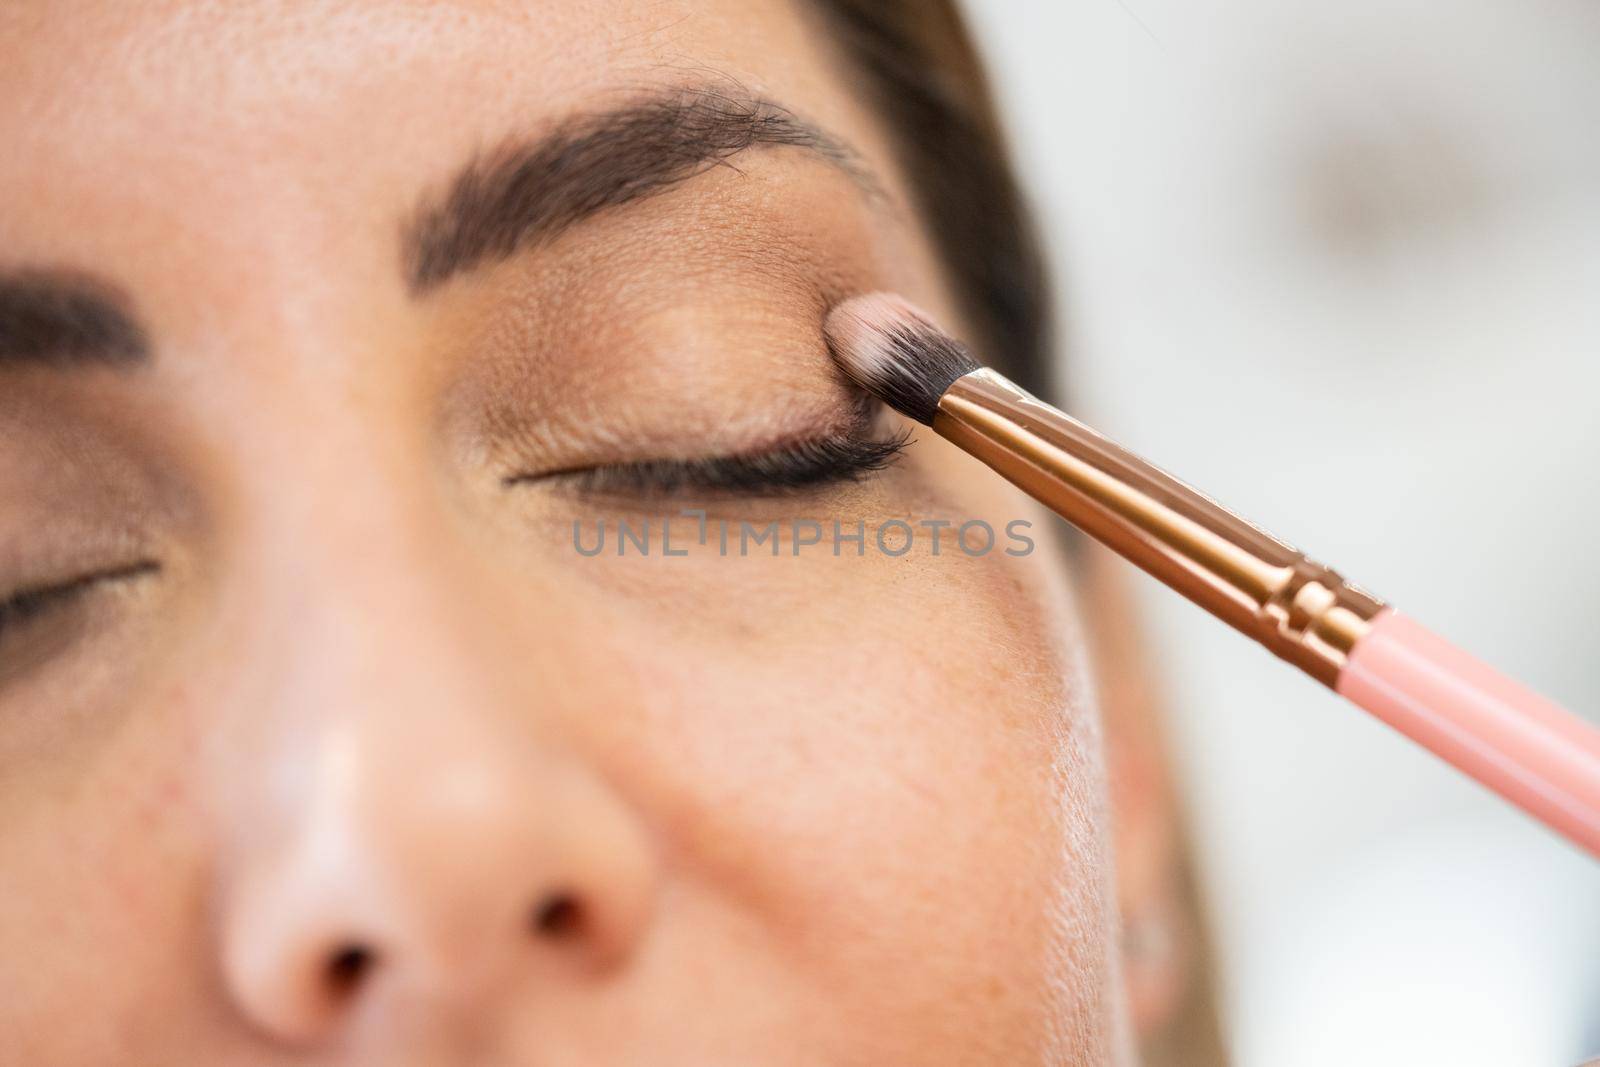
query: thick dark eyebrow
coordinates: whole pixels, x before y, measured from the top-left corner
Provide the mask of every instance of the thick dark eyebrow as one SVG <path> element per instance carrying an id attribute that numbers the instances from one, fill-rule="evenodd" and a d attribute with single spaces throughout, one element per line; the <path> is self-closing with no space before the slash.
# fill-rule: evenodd
<path id="1" fill-rule="evenodd" d="M 799 148 L 843 171 L 873 194 L 880 188 L 857 154 L 841 141 L 770 100 L 721 90 L 694 89 L 649 95 L 618 108 L 569 120 L 535 141 L 514 141 L 469 163 L 450 183 L 444 196 L 425 203 L 403 230 L 405 276 L 413 294 L 423 294 L 452 277 L 540 245 L 580 222 L 606 210 L 661 193 L 754 148 L 766 146 Z"/>
<path id="2" fill-rule="evenodd" d="M 0 274 L 0 369 L 25 365 L 62 368 L 90 365 L 130 366 L 149 360 L 149 340 L 129 309 L 127 301 L 114 287 L 85 275 L 67 272 L 21 271 Z"/>

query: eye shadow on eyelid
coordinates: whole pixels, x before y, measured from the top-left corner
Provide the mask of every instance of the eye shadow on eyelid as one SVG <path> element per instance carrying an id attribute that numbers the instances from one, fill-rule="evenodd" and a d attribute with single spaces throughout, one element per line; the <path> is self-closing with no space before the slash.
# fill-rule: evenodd
<path id="1" fill-rule="evenodd" d="M 892 465 L 910 441 L 909 430 L 892 434 L 874 433 L 875 416 L 882 410 L 867 397 L 856 398 L 849 423 L 839 429 L 790 435 L 770 443 L 725 454 L 612 462 L 513 475 L 503 481 L 507 487 L 545 482 L 558 485 L 574 492 L 594 496 L 672 496 L 694 491 L 769 496 L 785 495 L 835 484 L 857 482 Z"/>

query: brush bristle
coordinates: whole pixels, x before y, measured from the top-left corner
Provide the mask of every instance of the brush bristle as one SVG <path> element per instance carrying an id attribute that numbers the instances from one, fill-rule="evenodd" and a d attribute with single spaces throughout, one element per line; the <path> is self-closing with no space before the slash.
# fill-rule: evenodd
<path id="1" fill-rule="evenodd" d="M 826 322 L 826 334 L 834 358 L 848 376 L 862 388 L 902 414 L 925 425 L 932 425 L 941 398 L 956 380 L 981 367 L 964 346 L 942 332 L 929 317 L 901 298 L 886 294 L 873 294 L 849 299 L 833 309 Z"/>

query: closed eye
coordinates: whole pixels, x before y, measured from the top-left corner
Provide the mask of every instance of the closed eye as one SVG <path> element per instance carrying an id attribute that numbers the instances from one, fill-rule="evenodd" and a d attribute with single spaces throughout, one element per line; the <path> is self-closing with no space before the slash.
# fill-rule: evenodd
<path id="1" fill-rule="evenodd" d="M 678 459 L 658 459 L 600 465 L 507 478 L 508 486 L 544 482 L 578 493 L 595 496 L 659 497 L 682 496 L 698 493 L 765 497 L 791 495 L 830 486 L 858 482 L 892 465 L 910 442 L 910 432 L 901 432 L 887 438 L 872 435 L 869 419 L 863 418 L 846 431 L 796 439 L 733 455 Z"/>
<path id="2" fill-rule="evenodd" d="M 600 466 L 560 475 L 572 489 L 594 495 L 629 495 L 666 496 L 705 492 L 767 496 L 785 495 L 835 484 L 857 482 L 891 465 L 907 446 L 909 433 L 885 440 L 815 439 L 746 454 L 682 460 L 657 460 Z"/>
<path id="3" fill-rule="evenodd" d="M 0 602 L 0 643 L 29 624 L 40 620 L 53 612 L 64 608 L 103 585 L 130 580 L 157 572 L 161 567 L 154 561 L 147 560 L 135 563 L 88 573 L 55 583 L 22 589 Z"/>

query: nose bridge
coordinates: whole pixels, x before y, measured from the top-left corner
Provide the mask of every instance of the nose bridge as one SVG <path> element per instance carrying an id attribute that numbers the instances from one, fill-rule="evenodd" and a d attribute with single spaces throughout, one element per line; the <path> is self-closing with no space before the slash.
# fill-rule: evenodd
<path id="1" fill-rule="evenodd" d="M 282 608 L 283 639 L 274 643 L 285 659 L 278 699 L 290 715 L 306 714 L 337 725 L 340 731 L 385 746 L 397 757 L 413 748 L 470 744 L 466 736 L 503 731 L 515 697 L 494 691 L 512 684 L 493 668 L 493 652 L 474 631 L 488 630 L 474 615 L 470 573 L 456 564 L 449 546 L 431 542 L 399 521 L 385 527 L 362 531 L 304 553 L 305 562 L 293 571 Z M 520 725 L 525 731 L 536 724 L 524 714 Z"/>
<path id="2" fill-rule="evenodd" d="M 465 735 L 504 732 L 509 716 L 524 735 L 539 725 L 524 701 L 506 690 L 528 688 L 530 681 L 504 669 L 503 629 L 492 616 L 498 599 L 485 581 L 485 570 L 451 524 L 424 462 L 370 442 L 331 458 L 303 480 L 274 487 L 255 540 L 253 578 L 239 600 L 259 607 L 259 616 L 245 624 L 262 639 L 254 645 L 270 650 L 273 698 L 286 719 L 308 714 L 324 722 L 346 719 L 340 729 L 387 740 L 399 756 L 406 738 L 433 745 L 467 744 Z"/>

